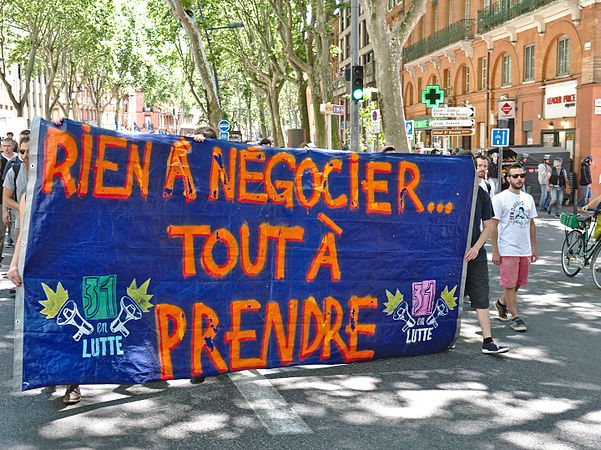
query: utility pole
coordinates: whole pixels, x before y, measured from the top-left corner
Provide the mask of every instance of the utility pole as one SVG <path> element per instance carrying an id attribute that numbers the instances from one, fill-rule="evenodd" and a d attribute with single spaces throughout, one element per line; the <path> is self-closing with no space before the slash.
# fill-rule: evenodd
<path id="1" fill-rule="evenodd" d="M 351 30 L 350 34 L 351 38 L 351 71 L 353 66 L 359 66 L 359 0 L 351 0 Z M 351 140 L 350 151 L 360 151 L 359 126 L 359 110 L 360 106 L 358 101 L 354 101 L 351 97 L 350 106 L 350 132 Z"/>

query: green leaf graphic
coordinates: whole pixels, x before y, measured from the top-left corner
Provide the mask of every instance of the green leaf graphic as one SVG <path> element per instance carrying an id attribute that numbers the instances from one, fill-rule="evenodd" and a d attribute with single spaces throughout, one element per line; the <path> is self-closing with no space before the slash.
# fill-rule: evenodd
<path id="1" fill-rule="evenodd" d="M 42 287 L 46 295 L 46 300 L 38 301 L 45 308 L 40 312 L 47 317 L 45 319 L 52 319 L 57 315 L 61 308 L 66 302 L 69 298 L 68 293 L 63 287 L 59 281 L 55 292 L 46 284 L 42 283 Z"/>
<path id="2" fill-rule="evenodd" d="M 150 307 L 154 306 L 149 302 L 153 295 L 148 295 L 147 292 L 151 279 L 146 280 L 143 284 L 137 287 L 135 278 L 127 289 L 127 293 L 140 307 L 143 312 L 147 312 Z"/>
<path id="3" fill-rule="evenodd" d="M 457 286 L 455 286 L 449 293 L 448 288 L 448 286 L 445 286 L 445 288 L 441 295 L 441 297 L 445 302 L 449 308 L 449 309 L 453 310 L 457 305 L 457 297 L 454 296 Z"/>
<path id="4" fill-rule="evenodd" d="M 399 303 L 403 301 L 403 296 L 398 289 L 394 295 L 386 289 L 386 294 L 389 301 L 383 304 L 387 307 L 383 311 L 388 315 L 392 315 L 395 309 Z"/>

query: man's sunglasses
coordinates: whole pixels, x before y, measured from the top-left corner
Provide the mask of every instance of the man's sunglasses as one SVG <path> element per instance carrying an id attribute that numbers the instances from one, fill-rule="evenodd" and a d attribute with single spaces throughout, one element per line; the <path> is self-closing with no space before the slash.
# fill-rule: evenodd
<path id="1" fill-rule="evenodd" d="M 518 177 L 524 179 L 526 176 L 526 174 L 524 173 L 520 174 L 514 174 L 508 176 L 512 177 L 510 178 L 517 179 Z"/>
<path id="2" fill-rule="evenodd" d="M 20 152 L 19 150 L 20 154 L 25 154 L 26 152 L 26 150 L 20 150 Z"/>

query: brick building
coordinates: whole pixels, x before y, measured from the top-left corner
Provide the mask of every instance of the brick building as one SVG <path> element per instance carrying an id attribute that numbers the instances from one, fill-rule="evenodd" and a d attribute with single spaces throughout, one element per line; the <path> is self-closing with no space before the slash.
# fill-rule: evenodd
<path id="1" fill-rule="evenodd" d="M 596 162 L 593 171 L 596 194 L 601 193 L 599 187 L 601 168 L 601 2 L 593 0 L 506 0 L 490 4 L 468 0 L 433 0 L 412 34 L 405 49 L 402 75 L 406 117 L 420 120 L 416 143 L 430 147 L 436 139 L 451 139 L 445 145 L 475 149 L 489 147 L 490 129 L 499 126 L 510 128 L 510 144 L 521 145 L 560 146 L 569 152 L 576 164 L 586 155 L 592 155 Z M 421 92 L 428 84 L 437 84 L 444 88 L 447 103 L 454 106 L 469 105 L 476 107 L 474 136 L 446 138 L 432 137 L 428 127 L 430 112 L 421 101 Z"/>

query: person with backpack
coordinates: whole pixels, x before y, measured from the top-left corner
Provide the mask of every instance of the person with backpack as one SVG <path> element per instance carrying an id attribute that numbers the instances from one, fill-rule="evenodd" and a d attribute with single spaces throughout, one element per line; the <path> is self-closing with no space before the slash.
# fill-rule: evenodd
<path id="1" fill-rule="evenodd" d="M 591 197 L 591 190 L 592 178 L 591 173 L 590 166 L 593 161 L 592 156 L 587 156 L 583 158 L 580 169 L 580 177 L 579 181 L 580 189 L 582 192 L 582 198 L 578 202 L 578 206 L 583 207 L 587 204 Z"/>
<path id="2" fill-rule="evenodd" d="M 19 218 L 19 205 L 18 201 L 25 187 L 17 185 L 18 175 L 23 163 L 28 164 L 29 140 L 29 136 L 23 136 L 19 142 L 19 154 L 17 158 L 9 162 L 6 167 L 3 184 L 2 201 L 2 221 L 7 227 L 10 226 L 10 235 L 13 241 L 16 242 L 19 234 L 20 223 Z"/>
<path id="3" fill-rule="evenodd" d="M 549 204 L 548 214 L 552 215 L 555 209 L 554 217 L 560 217 L 561 209 L 563 204 L 564 194 L 569 192 L 570 186 L 567 171 L 562 167 L 563 161 L 561 157 L 556 157 L 553 162 L 553 166 L 547 178 L 547 190 L 550 194 L 551 200 Z"/>

